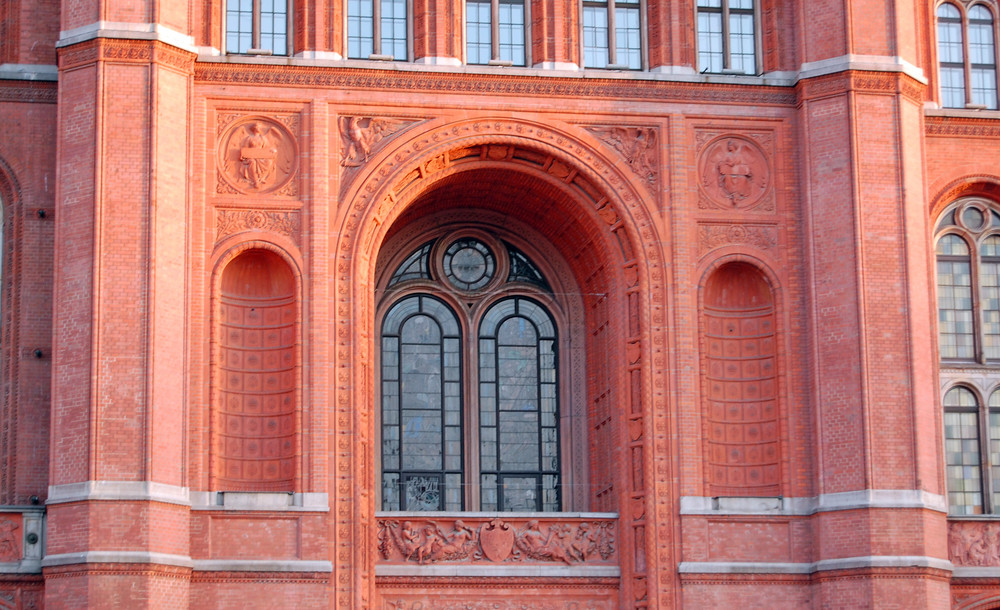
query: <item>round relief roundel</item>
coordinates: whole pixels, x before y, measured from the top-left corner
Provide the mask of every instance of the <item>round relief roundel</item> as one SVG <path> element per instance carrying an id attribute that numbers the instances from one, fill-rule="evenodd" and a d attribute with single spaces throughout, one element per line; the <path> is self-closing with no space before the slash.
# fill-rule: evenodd
<path id="1" fill-rule="evenodd" d="M 457 240 L 449 245 L 444 254 L 442 261 L 444 272 L 450 284 L 459 290 L 468 291 L 478 290 L 490 282 L 494 275 L 496 265 L 494 255 L 486 245 L 476 239 L 465 238 Z"/>
<path id="2" fill-rule="evenodd" d="M 770 172 L 765 154 L 754 141 L 740 137 L 728 136 L 719 138 L 712 142 L 703 150 L 699 164 L 700 186 L 703 191 L 713 203 L 720 207 L 729 208 L 750 208 L 758 204 L 769 190 L 770 182 Z"/>
<path id="3" fill-rule="evenodd" d="M 265 194 L 274 192 L 288 184 L 296 172 L 297 158 L 295 140 L 287 128 L 279 122 L 263 117 L 252 117 L 246 120 L 238 121 L 223 134 L 219 144 L 219 169 L 222 179 L 237 192 L 249 194 Z"/>

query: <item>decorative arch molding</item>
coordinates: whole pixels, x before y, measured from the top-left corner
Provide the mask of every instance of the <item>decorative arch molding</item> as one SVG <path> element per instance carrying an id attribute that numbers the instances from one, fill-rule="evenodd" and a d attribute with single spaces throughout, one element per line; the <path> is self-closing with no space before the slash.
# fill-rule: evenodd
<path id="1" fill-rule="evenodd" d="M 992 592 L 987 592 L 958 602 L 953 606 L 957 610 L 988 610 L 1000 608 L 1000 595 Z"/>
<path id="2" fill-rule="evenodd" d="M 12 504 L 23 503 L 27 498 L 16 498 L 18 458 L 17 451 L 18 387 L 17 383 L 20 359 L 15 351 L 18 344 L 18 325 L 13 323 L 19 316 L 18 306 L 20 289 L 14 278 L 21 277 L 21 262 L 16 245 L 21 241 L 23 233 L 22 190 L 17 178 L 17 172 L 0 154 L 0 259 L 2 274 L 0 281 L 0 367 L 0 389 L 2 396 L 0 407 L 0 422 L 4 422 L 0 430 L 0 489 L 5 491 L 0 497 L 0 504 Z"/>
<path id="3" fill-rule="evenodd" d="M 275 256 L 290 271 L 292 286 L 291 307 L 293 311 L 292 340 L 285 351 L 290 351 L 293 369 L 291 382 L 292 412 L 274 420 L 281 426 L 293 421 L 294 435 L 294 471 L 291 476 L 293 489 L 281 489 L 276 491 L 311 491 L 310 483 L 304 471 L 302 455 L 312 439 L 305 428 L 306 417 L 303 411 L 303 341 L 304 289 L 301 257 L 290 238 L 280 235 L 269 235 L 267 239 L 257 236 L 250 240 L 244 232 L 220 242 L 208 264 L 211 270 L 210 339 L 209 353 L 210 388 L 209 399 L 202 417 L 208 426 L 209 434 L 203 438 L 201 446 L 194 449 L 198 455 L 204 455 L 202 472 L 195 475 L 205 488 L 214 491 L 212 487 L 220 478 L 216 470 L 216 440 L 220 403 L 222 359 L 225 344 L 222 335 L 223 284 L 227 268 L 242 255 L 255 251 L 264 252 Z M 224 489 L 220 491 L 274 491 L 262 487 L 254 489 Z"/>
<path id="4" fill-rule="evenodd" d="M 625 338 L 617 339 L 610 356 L 622 372 L 615 377 L 616 399 L 622 404 L 616 425 L 617 438 L 628 447 L 629 464 L 621 468 L 627 491 L 616 490 L 623 534 L 622 601 L 657 606 L 657 598 L 674 599 L 676 582 L 646 581 L 658 564 L 673 565 L 673 546 L 654 542 L 674 538 L 669 485 L 668 409 L 651 409 L 652 403 L 667 404 L 666 274 L 656 229 L 637 177 L 600 152 L 604 145 L 581 128 L 545 125 L 521 118 L 485 116 L 451 123 L 429 123 L 422 131 L 410 132 L 379 152 L 344 191 L 341 230 L 337 246 L 335 284 L 336 350 L 335 453 L 333 470 L 336 474 L 334 510 L 338 517 L 335 567 L 340 605 L 368 605 L 373 599 L 376 534 L 374 526 L 374 495 L 368 490 L 375 481 L 373 455 L 375 407 L 373 401 L 373 341 L 375 268 L 378 252 L 393 222 L 438 181 L 464 169 L 461 165 L 509 169 L 557 186 L 577 207 L 578 221 L 599 246 L 599 270 L 616 289 L 610 297 Z M 362 569 L 352 574 L 352 564 Z"/>
<path id="5" fill-rule="evenodd" d="M 988 174 L 977 174 L 962 177 L 954 180 L 942 188 L 931 198 L 930 213 L 930 218 L 932 222 L 938 218 L 945 208 L 959 198 L 976 196 L 989 198 L 1000 204 L 1000 176 Z"/>

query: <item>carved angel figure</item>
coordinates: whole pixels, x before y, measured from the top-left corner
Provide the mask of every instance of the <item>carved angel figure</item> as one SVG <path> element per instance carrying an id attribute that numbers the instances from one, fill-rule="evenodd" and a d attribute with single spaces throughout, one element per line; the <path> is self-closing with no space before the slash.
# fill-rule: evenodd
<path id="1" fill-rule="evenodd" d="M 742 145 L 731 139 L 726 143 L 726 151 L 715 165 L 719 175 L 719 184 L 732 200 L 742 200 L 750 195 L 753 178 L 753 171 L 749 160 L 745 158 Z"/>
<path id="2" fill-rule="evenodd" d="M 350 117 L 340 117 L 340 130 L 343 143 L 341 165 L 345 167 L 357 167 L 368 161 L 372 152 L 373 146 L 387 136 L 399 130 L 406 122 L 401 120 L 380 118 Z"/>

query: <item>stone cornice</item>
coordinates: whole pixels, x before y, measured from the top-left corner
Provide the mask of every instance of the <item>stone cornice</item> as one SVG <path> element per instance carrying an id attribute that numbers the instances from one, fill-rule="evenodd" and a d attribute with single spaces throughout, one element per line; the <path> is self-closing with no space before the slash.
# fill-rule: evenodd
<path id="1" fill-rule="evenodd" d="M 807 516 L 820 513 L 850 510 L 883 509 L 916 509 L 947 513 L 947 502 L 944 496 L 917 490 L 863 490 L 859 491 L 824 494 L 814 497 L 752 498 L 718 498 L 695 496 L 685 496 L 680 499 L 681 515 L 740 516 L 758 515 L 765 516 Z"/>
<path id="2" fill-rule="evenodd" d="M 193 67 L 196 55 L 180 48 L 154 40 L 139 39 L 131 40 L 96 38 L 58 49 L 59 70 L 64 71 L 91 64 L 100 61 L 143 64 L 155 63 L 171 67 L 189 73 Z"/>
<path id="3" fill-rule="evenodd" d="M 198 53 L 192 37 L 159 24 L 145 23 L 115 22 L 99 21 L 88 25 L 60 32 L 60 37 L 55 45 L 57 49 L 100 38 L 110 39 L 153 40 L 193 53 Z"/>
<path id="4" fill-rule="evenodd" d="M 782 106 L 792 106 L 796 100 L 794 91 L 786 87 L 718 84 L 591 77 L 554 78 L 541 74 L 527 76 L 508 74 L 472 74 L 464 72 L 416 71 L 383 69 L 335 68 L 266 63 L 199 62 L 194 65 L 196 82 L 234 85 L 360 89 L 392 92 L 413 91 L 421 92 L 526 96 L 585 97 L 647 101 L 677 101 Z"/>

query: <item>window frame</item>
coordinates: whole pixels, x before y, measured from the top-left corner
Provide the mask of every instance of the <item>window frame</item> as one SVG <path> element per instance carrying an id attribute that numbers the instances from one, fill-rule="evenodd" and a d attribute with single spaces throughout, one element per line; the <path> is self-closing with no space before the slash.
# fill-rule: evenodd
<path id="1" fill-rule="evenodd" d="M 483 319 L 493 306 L 507 299 L 519 298 L 533 301 L 546 311 L 555 327 L 556 337 L 558 472 L 557 491 L 560 509 L 549 514 L 575 510 L 576 501 L 570 488 L 581 476 L 585 479 L 586 465 L 573 464 L 575 454 L 586 445 L 577 448 L 573 435 L 582 431 L 566 423 L 573 413 L 571 402 L 576 394 L 571 385 L 574 357 L 569 329 L 573 325 L 556 293 L 525 282 L 505 283 L 510 270 L 509 255 L 501 255 L 494 274 L 501 280 L 489 283 L 483 290 L 466 293 L 449 287 L 448 281 L 441 273 L 441 256 L 447 246 L 457 239 L 472 237 L 488 244 L 496 256 L 496 247 L 513 246 L 537 265 L 540 260 L 539 255 L 511 236 L 498 232 L 452 228 L 408 243 L 399 249 L 381 272 L 378 303 L 375 318 L 375 386 L 376 424 L 375 461 L 376 511 L 386 511 L 382 504 L 382 409 L 382 331 L 385 318 L 398 302 L 415 295 L 429 296 L 445 304 L 458 319 L 461 340 L 462 428 L 462 466 L 464 491 L 461 512 L 477 512 L 481 506 L 482 451 L 479 398 L 480 387 L 479 344 Z M 389 285 L 392 275 L 402 262 L 431 239 L 435 242 L 430 253 L 430 266 L 436 279 L 411 279 Z M 544 278 L 548 279 L 549 269 L 539 266 Z M 402 510 L 416 515 L 421 511 Z M 544 474 L 540 465 L 539 478 Z"/>
<path id="2" fill-rule="evenodd" d="M 960 518 L 1000 516 L 1000 500 L 994 498 L 994 494 L 1000 494 L 1000 480 L 995 481 L 992 472 L 994 468 L 1000 467 L 1000 463 L 992 463 L 990 459 L 992 438 L 990 434 L 990 416 L 994 413 L 1000 414 L 1000 405 L 990 405 L 991 399 L 995 396 L 1000 396 L 1000 383 L 991 383 L 985 391 L 978 385 L 967 379 L 947 383 L 942 392 L 942 430 L 945 426 L 945 416 L 950 413 L 976 413 L 978 464 L 980 470 L 979 483 L 979 492 L 981 497 L 980 512 L 964 513 L 954 512 L 950 497 L 952 490 L 946 489 L 949 516 Z M 975 402 L 975 406 L 944 406 L 944 398 L 954 389 L 963 389 L 970 392 Z M 953 465 L 948 462 L 947 451 L 945 448 L 945 480 L 947 485 L 947 469 Z M 945 444 L 949 437 L 944 436 Z"/>
<path id="3" fill-rule="evenodd" d="M 955 0 L 944 0 L 936 4 L 934 10 L 935 25 L 934 29 L 935 41 L 934 48 L 938 81 L 937 88 L 938 99 L 942 108 L 951 109 L 996 110 L 1000 109 L 1000 46 L 997 41 L 1000 36 L 1000 5 L 995 2 Z M 969 14 L 974 7 L 981 7 L 990 14 L 993 54 L 993 64 L 973 64 L 971 51 L 970 28 L 972 21 Z M 950 17 L 948 23 L 957 23 L 961 34 L 962 54 L 961 66 L 956 62 L 944 62 L 941 58 L 940 26 L 941 18 L 938 13 L 944 4 L 952 7 L 959 12 L 958 23 Z M 942 90 L 943 82 L 942 74 L 944 68 L 956 69 L 961 68 L 963 77 L 964 106 L 950 106 L 945 104 L 945 96 Z M 973 75 L 975 70 L 992 67 L 994 86 L 991 99 L 985 104 L 974 101 Z"/>
<path id="4" fill-rule="evenodd" d="M 382 34 L 382 5 L 385 0 L 370 0 L 372 4 L 372 52 L 366 57 L 355 57 L 350 54 L 350 42 L 351 36 L 350 25 L 351 15 L 349 10 L 350 4 L 349 0 L 345 0 L 343 14 L 343 24 L 344 58 L 352 60 L 393 61 L 407 62 L 412 61 L 414 50 L 413 43 L 414 21 L 413 0 L 403 0 L 406 23 L 405 45 L 406 49 L 406 57 L 401 58 L 389 53 L 384 52 L 384 40 Z"/>
<path id="5" fill-rule="evenodd" d="M 742 70 L 732 68 L 732 61 L 730 27 L 730 0 L 720 0 L 720 7 L 718 11 L 711 7 L 700 7 L 697 0 L 693 4 L 695 34 L 694 38 L 696 71 L 701 74 L 716 74 L 740 76 L 758 76 L 764 73 L 761 27 L 761 0 L 752 0 L 752 8 L 749 12 L 752 16 L 754 72 L 750 73 Z M 721 34 L 723 65 L 720 71 L 709 70 L 711 66 L 701 67 L 701 52 L 698 47 L 701 34 L 699 14 L 703 13 L 717 13 L 721 15 Z M 738 13 L 747 13 L 746 9 L 737 9 Z"/>
<path id="6" fill-rule="evenodd" d="M 267 56 L 290 57 L 294 55 L 293 45 L 294 41 L 293 32 L 294 0 L 272 0 L 276 2 L 284 2 L 285 6 L 284 12 L 286 24 L 285 33 L 285 48 L 283 53 L 277 53 L 272 49 L 261 48 L 261 8 L 262 0 L 251 0 L 252 12 L 251 45 L 246 51 L 229 51 L 230 36 L 229 23 L 229 3 L 234 1 L 238 4 L 240 0 L 225 0 L 222 6 L 222 33 L 223 47 L 227 55 Z"/>
<path id="7" fill-rule="evenodd" d="M 579 9 L 579 32 L 580 40 L 579 44 L 581 67 L 585 69 L 641 71 L 647 69 L 648 61 L 646 52 L 648 44 L 647 37 L 647 27 L 646 0 L 590 0 L 580 0 Z M 618 38 L 617 9 L 618 2 L 622 2 L 630 7 L 634 6 L 639 15 L 639 46 L 638 50 L 639 66 L 633 67 L 619 62 L 617 38 Z M 607 38 L 603 47 L 595 47 L 606 51 L 608 60 L 604 66 L 591 66 L 587 64 L 587 50 L 586 39 L 585 12 L 588 7 L 602 9 L 606 11 Z"/>
<path id="8" fill-rule="evenodd" d="M 524 67 L 531 66 L 531 48 L 530 25 L 531 21 L 530 0 L 464 0 L 463 5 L 463 20 L 466 26 L 463 32 L 464 40 L 464 48 L 466 64 L 472 65 L 513 66 Z M 522 45 L 523 63 L 516 63 L 511 60 L 505 60 L 501 58 L 500 23 L 500 4 L 517 4 L 519 3 L 522 8 Z M 470 3 L 481 4 L 490 3 L 490 59 L 486 62 L 469 62 L 469 13 L 468 8 Z"/>

